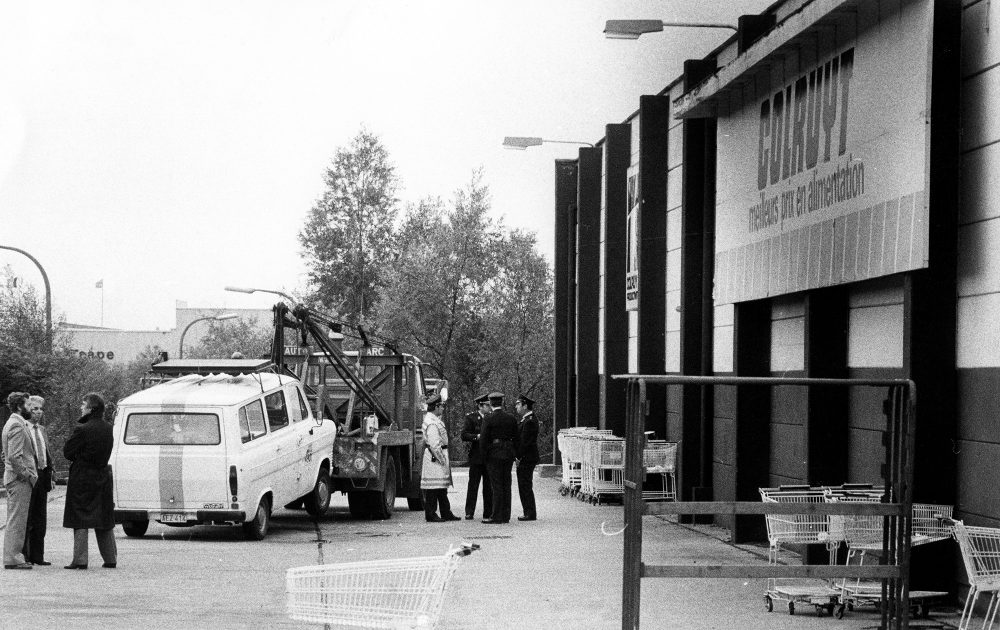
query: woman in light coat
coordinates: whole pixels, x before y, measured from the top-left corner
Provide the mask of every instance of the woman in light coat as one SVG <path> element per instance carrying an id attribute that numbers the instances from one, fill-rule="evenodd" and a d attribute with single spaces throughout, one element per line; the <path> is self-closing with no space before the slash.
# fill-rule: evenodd
<path id="1" fill-rule="evenodd" d="M 425 447 L 422 460 L 421 485 L 424 496 L 425 517 L 428 522 L 440 522 L 461 520 L 451 512 L 450 503 L 447 496 L 447 489 L 452 486 L 452 480 L 448 450 L 448 437 L 446 428 L 442 420 L 434 413 L 441 401 L 440 395 L 435 394 L 426 401 L 426 412 L 423 419 L 422 428 Z M 440 505 L 440 515 L 436 514 Z"/>

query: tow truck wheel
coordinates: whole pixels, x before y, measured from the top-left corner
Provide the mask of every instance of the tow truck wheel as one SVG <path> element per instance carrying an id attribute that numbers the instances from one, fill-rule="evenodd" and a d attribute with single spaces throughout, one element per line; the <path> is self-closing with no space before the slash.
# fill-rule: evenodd
<path id="1" fill-rule="evenodd" d="M 124 532 L 128 537 L 140 537 L 144 536 L 148 528 L 149 522 L 147 518 L 142 520 L 124 521 L 122 525 Z"/>
<path id="2" fill-rule="evenodd" d="M 265 497 L 261 499 L 254 517 L 252 521 L 245 522 L 242 526 L 246 539 L 260 541 L 266 537 L 269 527 L 271 506 L 269 497 Z"/>
<path id="3" fill-rule="evenodd" d="M 320 472 L 312 492 L 305 499 L 305 509 L 308 514 L 315 517 L 321 517 L 326 513 L 329 507 L 331 499 L 331 482 L 328 471 L 324 468 Z"/>
<path id="4" fill-rule="evenodd" d="M 381 477 L 382 491 L 371 492 L 372 508 L 372 518 L 383 520 L 391 518 L 394 507 L 396 496 L 396 488 L 397 482 L 395 460 L 392 456 L 385 457 L 385 465 L 381 472 Z"/>

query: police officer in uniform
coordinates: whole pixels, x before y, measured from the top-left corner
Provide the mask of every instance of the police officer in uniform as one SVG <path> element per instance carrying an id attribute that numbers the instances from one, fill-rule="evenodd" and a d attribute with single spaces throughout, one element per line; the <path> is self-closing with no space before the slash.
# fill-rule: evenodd
<path id="1" fill-rule="evenodd" d="M 537 441 L 539 424 L 533 413 L 534 400 L 523 394 L 515 402 L 515 412 L 521 416 L 518 426 L 519 444 L 517 452 L 517 460 L 516 473 L 520 500 L 524 516 L 518 516 L 518 521 L 533 521 L 537 519 L 536 506 L 533 490 L 533 471 L 539 460 Z"/>
<path id="2" fill-rule="evenodd" d="M 493 412 L 484 419 L 480 439 L 480 448 L 486 459 L 486 464 L 493 495 L 492 511 L 491 518 L 483 518 L 482 523 L 506 523 L 510 521 L 511 499 L 511 472 L 518 447 L 518 426 L 515 417 L 503 409 L 504 394 L 497 392 L 489 394 L 489 401 Z"/>
<path id="3" fill-rule="evenodd" d="M 473 519 L 476 505 L 479 486 L 482 481 L 483 518 L 491 518 L 493 497 L 490 483 L 486 468 L 486 460 L 479 444 L 480 435 L 484 419 L 491 411 L 488 395 L 484 394 L 475 399 L 478 409 L 466 415 L 461 439 L 469 444 L 468 460 L 469 464 L 469 478 L 465 508 L 465 518 L 469 520 Z"/>

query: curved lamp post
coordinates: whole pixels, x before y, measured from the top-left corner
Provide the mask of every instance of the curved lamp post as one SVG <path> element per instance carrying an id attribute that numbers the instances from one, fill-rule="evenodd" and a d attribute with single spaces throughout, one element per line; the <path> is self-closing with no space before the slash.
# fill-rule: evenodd
<path id="1" fill-rule="evenodd" d="M 716 28 L 730 29 L 737 33 L 737 27 L 729 24 L 715 23 L 669 22 L 658 20 L 638 19 L 640 20 L 607 20 L 604 32 L 607 39 L 637 39 L 644 34 L 664 31 L 664 27 Z"/>
<path id="2" fill-rule="evenodd" d="M 207 320 L 218 321 L 222 321 L 237 318 L 239 315 L 230 313 L 221 315 L 201 317 L 193 320 L 185 327 L 181 335 L 180 339 L 178 356 L 179 360 L 183 358 L 184 340 L 185 335 L 192 325 L 198 322 Z"/>
<path id="3" fill-rule="evenodd" d="M 43 279 L 45 290 L 46 328 L 46 339 L 48 352 L 52 351 L 53 336 L 52 329 L 51 296 L 51 292 L 49 280 L 44 269 L 38 260 L 29 253 L 21 249 L 12 246 L 0 245 L 0 249 L 10 250 L 21 254 L 27 257 L 38 267 Z"/>
<path id="4" fill-rule="evenodd" d="M 545 143 L 573 144 L 584 145 L 591 147 L 595 146 L 591 143 L 579 141 L 559 140 L 551 140 L 538 137 L 522 137 L 516 136 L 514 137 L 508 136 L 504 138 L 503 145 L 504 148 L 516 150 L 524 150 L 529 147 L 535 146 L 539 146 Z"/>

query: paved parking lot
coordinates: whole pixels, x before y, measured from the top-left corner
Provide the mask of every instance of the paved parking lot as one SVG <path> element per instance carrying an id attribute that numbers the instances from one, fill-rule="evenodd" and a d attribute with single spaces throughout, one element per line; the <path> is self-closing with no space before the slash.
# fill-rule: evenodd
<path id="1" fill-rule="evenodd" d="M 71 533 L 61 527 L 64 486 L 51 495 L 46 556 L 53 566 L 0 573 L 0 628 L 289 628 L 310 627 L 290 620 L 284 612 L 285 570 L 289 567 L 368 559 L 382 559 L 443 553 L 450 545 L 472 540 L 483 548 L 461 561 L 445 600 L 441 627 L 456 629 L 607 629 L 620 628 L 622 529 L 621 506 L 592 506 L 558 494 L 558 479 L 535 477 L 540 521 L 487 526 L 475 521 L 425 523 L 422 512 L 408 512 L 402 499 L 389 521 L 352 521 L 344 497 L 337 495 L 330 515 L 315 523 L 302 512 L 276 511 L 271 534 L 262 542 L 246 542 L 237 528 L 170 528 L 153 523 L 144 539 L 129 539 L 118 529 L 119 569 L 101 569 L 95 541 L 91 540 L 91 570 L 63 571 L 71 556 Z M 795 615 L 763 609 L 764 582 L 759 580 L 643 580 L 642 627 L 700 630 L 730 628 L 791 630 L 806 629 L 841 630 L 878 626 L 873 612 L 850 613 L 842 620 L 816 617 L 810 609 Z M 652 563 L 760 563 L 760 549 L 733 547 L 717 539 L 712 528 L 693 529 L 653 517 L 645 521 L 645 559 Z M 466 477 L 458 470 L 450 497 L 457 513 L 464 500 Z M 521 514 L 515 493 L 513 515 Z M 0 498 L 0 517 L 6 511 Z"/>

